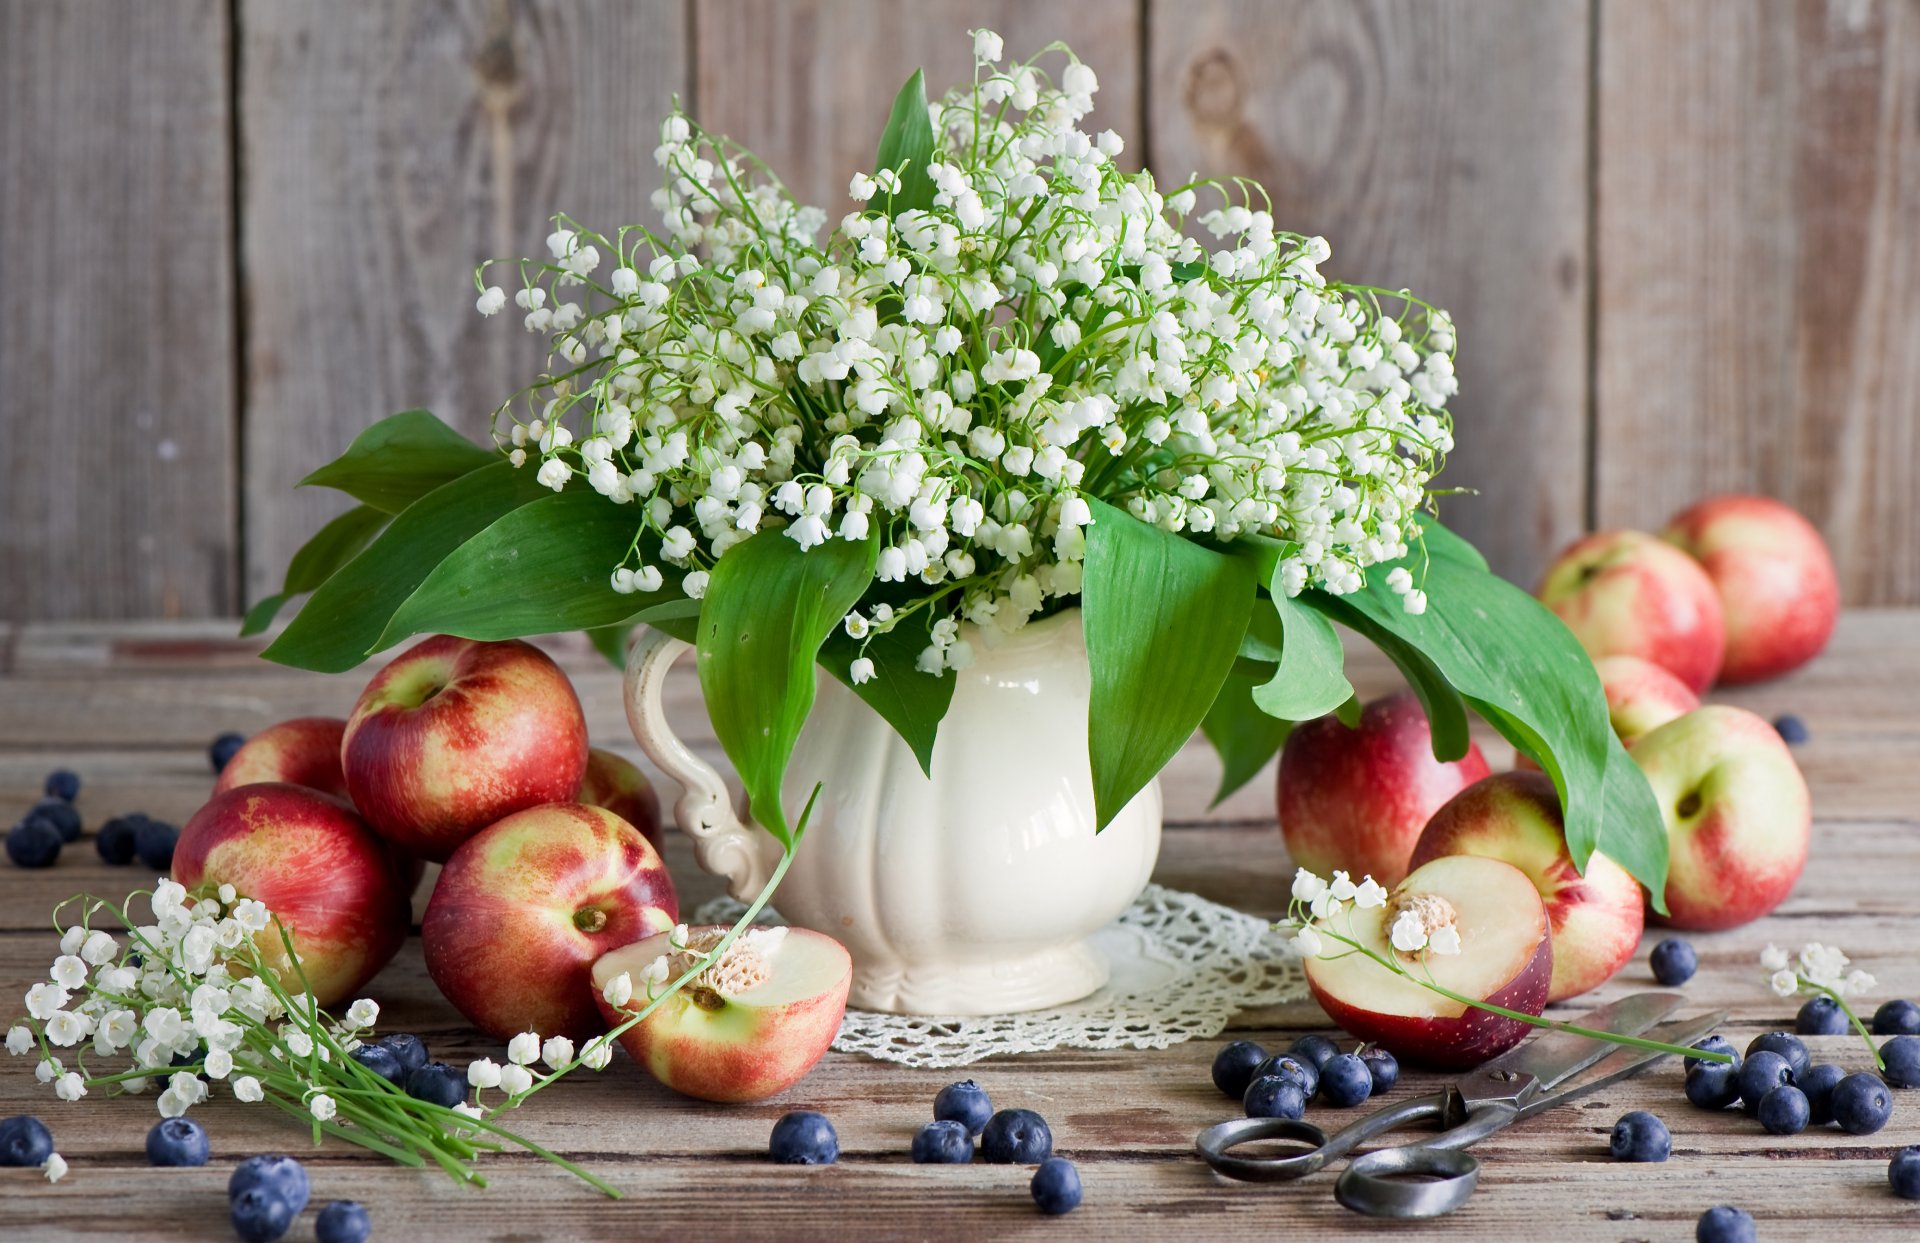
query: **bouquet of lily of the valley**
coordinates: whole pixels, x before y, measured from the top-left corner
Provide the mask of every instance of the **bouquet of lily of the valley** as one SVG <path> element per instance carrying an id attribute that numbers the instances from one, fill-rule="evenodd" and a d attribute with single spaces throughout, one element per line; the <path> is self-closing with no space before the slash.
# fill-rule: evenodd
<path id="1" fill-rule="evenodd" d="M 478 312 L 511 315 L 550 341 L 549 370 L 498 410 L 491 448 L 472 444 L 421 411 L 380 422 L 306 482 L 340 488 L 363 502 L 319 533 L 290 566 L 285 592 L 313 595 L 266 655 L 296 666 L 337 671 L 418 632 L 498 639 L 584 627 L 616 654 L 627 630 L 644 622 L 692 641 L 713 722 L 763 825 L 791 843 L 780 780 L 815 693 L 815 664 L 853 688 L 927 763 L 959 668 L 1038 617 L 1080 607 L 1091 669 L 1090 762 L 1103 824 L 1200 728 L 1224 758 L 1223 795 L 1259 770 L 1296 720 L 1357 710 L 1335 626 L 1357 631 L 1392 657 L 1425 703 L 1438 755 L 1464 754 L 1469 706 L 1545 768 L 1562 794 L 1574 860 L 1602 848 L 1660 896 L 1667 862 L 1663 824 L 1644 781 L 1612 736 L 1595 671 L 1562 625 L 1432 518 L 1430 482 L 1454 440 L 1445 407 L 1456 387 L 1450 319 L 1411 295 L 1328 280 L 1326 241 L 1281 231 L 1255 183 L 1202 181 L 1167 189 L 1124 164 L 1120 135 L 1085 132 L 1096 74 L 1060 45 L 1025 63 L 1003 63 L 999 38 L 976 31 L 973 83 L 931 104 L 916 73 L 894 101 L 872 170 L 853 174 L 842 218 L 797 203 L 761 161 L 676 112 L 662 126 L 654 207 L 665 226 L 600 232 L 561 216 L 541 258 L 477 272 Z M 263 628 L 285 596 L 258 605 L 249 625 Z"/>

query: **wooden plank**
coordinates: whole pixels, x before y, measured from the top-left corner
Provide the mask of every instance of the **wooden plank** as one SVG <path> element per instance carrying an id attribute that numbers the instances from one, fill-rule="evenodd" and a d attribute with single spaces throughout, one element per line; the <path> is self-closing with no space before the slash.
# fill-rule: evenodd
<path id="1" fill-rule="evenodd" d="M 467 433 L 484 438 L 492 410 L 540 372 L 543 347 L 507 316 L 485 321 L 475 311 L 471 269 L 487 257 L 543 254 L 549 216 L 563 210 L 608 230 L 646 217 L 658 126 L 676 92 L 686 91 L 684 0 L 497 3 L 475 0 L 435 5 L 318 7 L 289 0 L 249 0 L 242 8 L 241 137 L 245 174 L 247 599 L 275 590 L 292 551 L 348 502 L 332 493 L 292 491 L 297 479 L 338 452 L 366 425 L 399 409 L 427 406 Z"/>
<path id="2" fill-rule="evenodd" d="M 228 6 L 220 0 L 164 0 L 130 7 L 110 0 L 47 4 L 8 0 L 0 5 L 0 311 L 0 438 L 12 447 L 13 465 L 0 474 L 0 611 L 17 618 L 229 615 L 237 603 L 236 571 L 234 340 Z"/>
<path id="3" fill-rule="evenodd" d="M 1139 28 L 1132 0 L 1083 0 L 1071 6 L 1038 6 L 1011 0 L 928 0 L 908 5 L 879 0 L 710 0 L 697 6 L 697 118 L 709 129 L 739 141 L 762 157 L 803 201 L 825 207 L 833 220 L 850 206 L 846 186 L 855 170 L 870 170 L 892 98 L 915 66 L 924 68 L 929 92 L 936 97 L 971 78 L 971 29 L 985 27 L 1003 34 L 1007 56 L 1025 60 L 1051 41 L 1064 40 L 1095 70 L 1101 84 L 1096 112 L 1082 124 L 1093 132 L 1112 126 L 1131 144 L 1122 159 L 1137 167 L 1144 136 L 1141 115 Z"/>
<path id="4" fill-rule="evenodd" d="M 1912 133 L 1920 107 L 1920 10 L 1910 3 L 1697 3 L 1691 0 L 1603 4 L 1599 24 L 1597 227 L 1597 514 L 1602 526 L 1650 526 L 1703 493 L 1733 490 L 1773 494 L 1805 512 L 1824 531 L 1838 561 L 1844 598 L 1853 603 L 1920 601 L 1920 528 L 1912 499 L 1920 489 L 1920 237 L 1920 154 Z"/>
<path id="5" fill-rule="evenodd" d="M 1452 312 L 1458 325 L 1460 394 L 1453 404 L 1457 444 L 1441 482 L 1480 489 L 1481 494 L 1443 503 L 1444 519 L 1483 548 L 1497 572 L 1530 584 L 1558 546 L 1585 526 L 1582 465 L 1585 459 L 1588 5 L 1505 0 L 1450 6 L 1386 0 L 1350 4 L 1303 0 L 1155 0 L 1149 5 L 1151 162 L 1163 183 L 1240 174 L 1267 186 L 1278 226 L 1330 239 L 1329 275 L 1413 292 Z"/>

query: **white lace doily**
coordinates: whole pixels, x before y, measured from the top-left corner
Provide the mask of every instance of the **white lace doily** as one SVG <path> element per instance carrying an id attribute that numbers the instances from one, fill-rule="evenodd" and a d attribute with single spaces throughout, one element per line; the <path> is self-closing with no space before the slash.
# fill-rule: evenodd
<path id="1" fill-rule="evenodd" d="M 1307 995 L 1302 972 L 1267 922 L 1179 890 L 1150 885 L 1120 918 L 1092 939 L 1112 964 L 1109 983 L 1087 998 L 1058 1008 L 1007 1015 L 947 1018 L 897 1015 L 849 1009 L 833 1048 L 916 1068 L 962 1067 L 996 1055 L 1039 1052 L 1065 1047 L 1089 1049 L 1160 1048 L 1218 1034 L 1239 1010 L 1294 1001 Z M 732 923 L 745 908 L 728 898 L 700 906 L 691 923 Z M 761 922 L 781 922 L 769 910 Z"/>

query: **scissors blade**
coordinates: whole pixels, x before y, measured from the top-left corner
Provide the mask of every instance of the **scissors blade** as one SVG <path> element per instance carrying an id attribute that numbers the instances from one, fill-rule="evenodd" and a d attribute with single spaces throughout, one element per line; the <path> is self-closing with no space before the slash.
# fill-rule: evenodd
<path id="1" fill-rule="evenodd" d="M 1565 1032 L 1547 1032 L 1482 1068 L 1482 1073 L 1515 1072 L 1531 1075 L 1545 1092 L 1609 1055 L 1617 1046 L 1597 1038 Z M 1579 1017 L 1579 1026 L 1625 1035 L 1639 1035 L 1667 1017 L 1684 1002 L 1682 996 L 1675 993 L 1644 992 L 1630 995 Z"/>
<path id="2" fill-rule="evenodd" d="M 1663 1051 L 1626 1046 L 1608 1046 L 1611 1055 L 1600 1061 L 1593 1075 L 1580 1078 L 1579 1082 L 1543 1096 L 1521 1110 L 1521 1118 L 1553 1107 L 1635 1074 L 1658 1060 L 1671 1055 Z M 1720 1011 L 1690 1019 L 1667 1022 L 1637 1034 L 1671 1045 L 1690 1046 L 1710 1033 L 1726 1021 L 1728 1012 Z"/>

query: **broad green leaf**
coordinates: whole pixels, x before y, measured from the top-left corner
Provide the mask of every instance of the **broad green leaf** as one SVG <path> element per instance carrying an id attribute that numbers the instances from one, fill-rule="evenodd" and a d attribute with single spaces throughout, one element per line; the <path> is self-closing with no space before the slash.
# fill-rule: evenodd
<path id="1" fill-rule="evenodd" d="M 874 664 L 874 677 L 856 686 L 850 674 L 851 662 L 861 654 L 860 645 L 845 634 L 843 627 L 834 631 L 820 651 L 819 662 L 887 721 L 908 745 L 923 771 L 930 775 L 932 755 L 938 728 L 950 705 L 957 679 L 953 674 L 928 675 L 915 667 L 916 658 L 931 642 L 927 621 L 930 614 L 924 610 L 894 629 L 869 640 L 864 653 Z"/>
<path id="2" fill-rule="evenodd" d="M 1333 711 L 1356 694 L 1344 672 L 1344 652 L 1339 638 L 1326 616 L 1286 596 L 1276 580 L 1270 602 L 1281 623 L 1283 635 L 1281 659 L 1270 681 L 1252 690 L 1252 699 L 1261 710 L 1283 721 L 1312 720 Z"/>
<path id="3" fill-rule="evenodd" d="M 1223 774 L 1212 804 L 1217 805 L 1254 777 L 1279 750 L 1293 727 L 1293 721 L 1278 719 L 1262 710 L 1253 700 L 1254 689 L 1271 678 L 1274 667 L 1244 658 L 1235 660 L 1201 727 L 1222 761 Z"/>
<path id="4" fill-rule="evenodd" d="M 1316 590 L 1301 593 L 1298 602 L 1325 615 L 1368 639 L 1394 662 L 1419 699 L 1429 720 L 1433 754 L 1442 761 L 1454 761 L 1464 757 L 1471 741 L 1464 699 L 1434 662 L 1414 643 L 1406 640 L 1355 605 L 1356 596 L 1335 596 Z M 1349 711 L 1357 722 L 1359 709 L 1356 699 Z M 1398 597 L 1394 597 L 1392 607 L 1399 610 Z"/>
<path id="5" fill-rule="evenodd" d="M 697 622 L 701 608 L 700 601 L 681 596 L 648 606 L 622 621 L 609 625 L 587 628 L 584 632 L 595 649 L 617 669 L 622 669 L 633 631 L 641 625 L 649 625 L 690 644 L 697 642 Z M 653 597 L 628 597 L 628 599 L 647 599 Z"/>
<path id="6" fill-rule="evenodd" d="M 504 514 L 551 493 L 536 482 L 530 470 L 518 470 L 502 459 L 438 487 L 397 515 L 383 533 L 314 592 L 294 620 L 263 653 L 267 659 L 324 673 L 350 670 L 375 650 L 390 618 L 441 561 Z"/>
<path id="7" fill-rule="evenodd" d="M 637 623 L 623 622 L 607 626 L 588 628 L 584 632 L 592 646 L 616 669 L 623 669 L 628 644 Z"/>
<path id="8" fill-rule="evenodd" d="M 1358 728 L 1361 722 L 1364 706 L 1357 693 L 1334 710 L 1334 717 L 1349 729 Z"/>
<path id="9" fill-rule="evenodd" d="M 1094 524 L 1088 528 L 1082 603 L 1091 681 L 1089 745 L 1098 826 L 1104 827 L 1164 766 L 1199 727 L 1215 703 L 1246 633 L 1257 590 L 1252 563 L 1139 521 L 1117 508 L 1093 501 Z"/>
<path id="10" fill-rule="evenodd" d="M 897 169 L 901 180 L 900 188 L 891 196 L 891 209 L 894 215 L 912 209 L 931 209 L 936 188 L 926 170 L 933 159 L 935 144 L 923 72 L 917 69 L 897 94 L 878 148 L 875 170 Z"/>
<path id="11" fill-rule="evenodd" d="M 1254 662 L 1270 665 L 1278 665 L 1282 656 L 1283 633 L 1279 616 L 1275 610 L 1261 607 L 1257 602 L 1252 611 L 1247 631 L 1241 642 L 1238 655 Z"/>
<path id="12" fill-rule="evenodd" d="M 335 517 L 295 553 L 289 564 L 281 591 L 258 602 L 244 617 L 240 635 L 249 636 L 264 631 L 289 599 L 316 589 L 364 548 L 390 519 L 389 515 L 370 506 L 360 504 Z"/>
<path id="13" fill-rule="evenodd" d="M 816 693 L 815 663 L 824 641 L 872 582 L 878 542 L 872 538 L 855 543 L 836 539 L 805 552 L 780 529 L 767 528 L 731 549 L 715 563 L 702 604 L 698 628 L 698 671 L 714 731 L 745 785 L 755 819 L 786 845 L 794 840 L 781 801 L 784 773 Z"/>
<path id="14" fill-rule="evenodd" d="M 301 481 L 301 486 L 326 486 L 349 494 L 366 504 L 393 515 L 448 481 L 501 460 L 498 453 L 469 441 L 426 410 L 413 410 L 392 415 L 361 432 L 341 457 L 316 470 Z"/>

